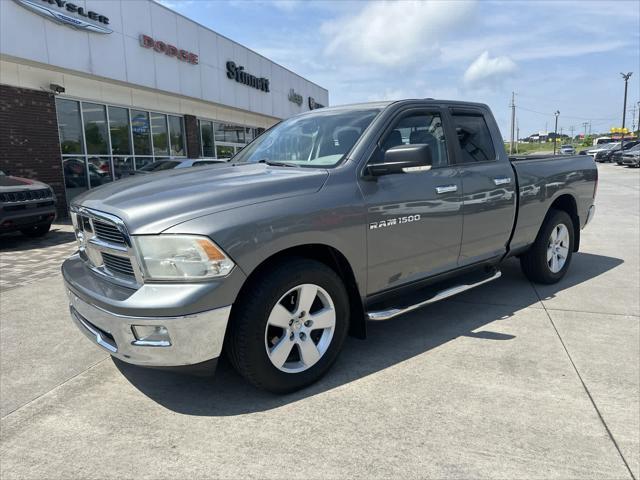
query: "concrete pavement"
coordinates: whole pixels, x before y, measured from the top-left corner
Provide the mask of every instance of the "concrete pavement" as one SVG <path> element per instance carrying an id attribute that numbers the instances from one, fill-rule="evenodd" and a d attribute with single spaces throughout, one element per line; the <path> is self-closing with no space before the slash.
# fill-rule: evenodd
<path id="1" fill-rule="evenodd" d="M 71 325 L 59 275 L 0 294 L 0 410 L 0 477 L 5 478 L 384 478 L 640 478 L 640 207 L 640 171 L 601 164 L 597 217 L 583 234 L 582 247 L 564 281 L 555 286 L 533 286 L 521 275 L 516 261 L 507 264 L 501 280 L 392 321 L 371 325 L 367 341 L 349 339 L 336 365 L 321 382 L 299 393 L 278 397 L 251 388 L 223 361 L 213 380 L 142 369 L 114 362 Z"/>

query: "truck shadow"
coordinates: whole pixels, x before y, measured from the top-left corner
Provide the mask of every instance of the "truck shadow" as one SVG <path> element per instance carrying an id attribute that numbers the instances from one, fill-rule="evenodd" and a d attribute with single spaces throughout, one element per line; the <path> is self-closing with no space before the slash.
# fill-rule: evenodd
<path id="1" fill-rule="evenodd" d="M 0 251 L 5 252 L 20 252 L 37 249 L 43 249 L 47 247 L 51 247 L 66 244 L 71 244 L 75 245 L 76 240 L 74 232 L 59 228 L 53 226 L 51 231 L 47 233 L 44 237 L 38 238 L 30 238 L 23 235 L 19 232 L 1 235 L 0 238 Z"/>
<path id="2" fill-rule="evenodd" d="M 464 336 L 487 342 L 487 348 L 491 348 L 490 342 L 512 340 L 515 336 L 482 328 L 492 323 L 509 318 L 517 311 L 527 307 L 542 308 L 536 291 L 520 272 L 517 260 L 511 260 L 504 265 L 501 279 L 458 296 L 386 322 L 368 323 L 368 337 L 365 341 L 348 338 L 337 362 L 323 379 L 301 391 L 286 395 L 275 395 L 254 388 L 237 374 L 223 356 L 220 361 L 214 378 L 196 377 L 168 371 L 145 369 L 114 360 L 115 365 L 133 386 L 158 403 L 177 413 L 202 416 L 233 416 L 277 408 L 358 380 L 424 353 L 455 339 Z M 581 253 L 574 256 L 571 269 L 564 281 L 552 286 L 545 286 L 544 297 L 550 298 L 557 293 L 596 277 L 622 264 L 624 260 L 605 256 Z"/>

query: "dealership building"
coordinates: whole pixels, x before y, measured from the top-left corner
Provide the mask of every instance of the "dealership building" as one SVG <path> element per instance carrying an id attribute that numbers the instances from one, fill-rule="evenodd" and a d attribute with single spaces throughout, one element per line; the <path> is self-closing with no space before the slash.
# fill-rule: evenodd
<path id="1" fill-rule="evenodd" d="M 57 196 L 60 213 L 64 213 L 71 199 L 86 190 L 128 176 L 130 172 L 155 161 L 172 158 L 228 158 L 263 131 L 283 118 L 328 104 L 328 91 L 245 47 L 151 0 L 0 0 L 0 170 L 12 175 L 41 180 L 51 185 Z"/>

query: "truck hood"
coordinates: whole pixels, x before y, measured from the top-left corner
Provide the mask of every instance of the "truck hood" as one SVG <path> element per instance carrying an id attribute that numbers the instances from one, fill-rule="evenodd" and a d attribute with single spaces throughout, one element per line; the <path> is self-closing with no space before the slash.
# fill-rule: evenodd
<path id="1" fill-rule="evenodd" d="M 46 188 L 48 188 L 48 185 L 44 183 L 38 181 L 25 178 L 5 175 L 0 175 L 0 192 L 36 190 Z"/>
<path id="2" fill-rule="evenodd" d="M 173 170 L 128 178 L 92 190 L 76 198 L 72 204 L 113 214 L 122 218 L 131 234 L 156 234 L 185 221 L 213 213 L 272 200 L 314 193 L 322 187 L 328 175 L 328 170 L 297 167 L 274 167 L 263 164 L 224 164 Z"/>

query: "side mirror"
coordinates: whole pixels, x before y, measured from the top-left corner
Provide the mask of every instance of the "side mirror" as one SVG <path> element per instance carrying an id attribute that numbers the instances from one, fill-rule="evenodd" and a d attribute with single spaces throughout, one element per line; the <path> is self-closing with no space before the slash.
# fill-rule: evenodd
<path id="1" fill-rule="evenodd" d="M 369 165 L 367 168 L 370 175 L 374 176 L 378 176 L 397 173 L 412 173 L 426 171 L 432 168 L 432 156 L 430 144 L 412 144 L 406 145 L 402 144 L 388 149 L 384 154 L 383 162 Z"/>

